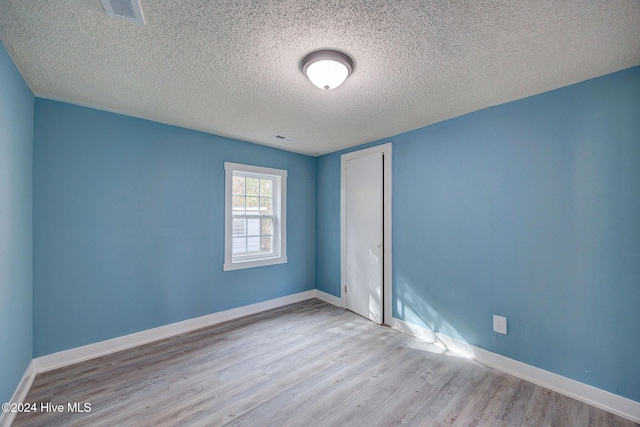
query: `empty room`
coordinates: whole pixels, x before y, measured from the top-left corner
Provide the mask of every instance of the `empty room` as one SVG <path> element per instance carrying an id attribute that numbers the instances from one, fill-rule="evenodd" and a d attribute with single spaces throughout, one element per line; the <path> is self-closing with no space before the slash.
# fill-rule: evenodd
<path id="1" fill-rule="evenodd" d="M 640 1 L 611 1 L 329 1 L 0 0 L 0 426 L 236 426 L 634 426 L 640 422 Z"/>

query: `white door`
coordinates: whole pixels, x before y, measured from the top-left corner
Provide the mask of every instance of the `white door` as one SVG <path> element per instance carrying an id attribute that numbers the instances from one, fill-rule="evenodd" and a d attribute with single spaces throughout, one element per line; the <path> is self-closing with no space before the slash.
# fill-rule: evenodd
<path id="1" fill-rule="evenodd" d="M 348 309 L 379 324 L 383 323 L 383 157 L 383 153 L 376 152 L 368 155 L 347 160 L 345 170 L 345 242 L 346 264 L 346 305 Z"/>

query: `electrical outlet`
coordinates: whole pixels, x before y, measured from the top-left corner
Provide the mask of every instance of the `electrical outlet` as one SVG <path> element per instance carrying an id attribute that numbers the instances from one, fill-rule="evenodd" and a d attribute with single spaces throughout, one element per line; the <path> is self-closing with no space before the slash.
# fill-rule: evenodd
<path id="1" fill-rule="evenodd" d="M 499 333 L 507 335 L 507 321 L 506 317 L 505 317 L 494 315 L 493 318 L 493 331 Z"/>

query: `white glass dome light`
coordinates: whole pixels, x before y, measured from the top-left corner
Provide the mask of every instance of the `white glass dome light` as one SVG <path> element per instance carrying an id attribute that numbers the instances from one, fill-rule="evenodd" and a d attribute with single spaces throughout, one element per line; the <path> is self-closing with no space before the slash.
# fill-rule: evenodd
<path id="1" fill-rule="evenodd" d="M 333 50 L 319 50 L 309 54 L 301 61 L 301 68 L 303 72 L 315 86 L 321 89 L 328 90 L 333 89 L 341 85 L 351 73 L 354 67 L 353 60 L 347 55 L 341 52 Z"/>

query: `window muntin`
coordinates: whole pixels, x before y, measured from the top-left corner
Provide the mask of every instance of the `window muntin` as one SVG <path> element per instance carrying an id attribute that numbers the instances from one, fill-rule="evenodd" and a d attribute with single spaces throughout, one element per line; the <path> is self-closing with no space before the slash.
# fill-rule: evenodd
<path id="1" fill-rule="evenodd" d="M 286 171 L 275 169 L 230 163 L 225 163 L 226 176 L 225 191 L 225 258 L 224 271 L 286 262 L 286 223 L 285 219 Z"/>

